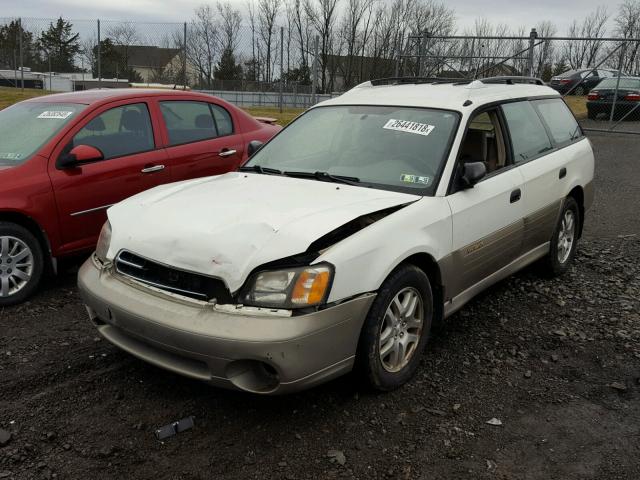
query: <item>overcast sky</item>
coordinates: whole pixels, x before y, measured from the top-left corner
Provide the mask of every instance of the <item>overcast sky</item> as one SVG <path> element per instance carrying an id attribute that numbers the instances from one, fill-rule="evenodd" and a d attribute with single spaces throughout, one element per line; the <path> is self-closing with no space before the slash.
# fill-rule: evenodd
<path id="1" fill-rule="evenodd" d="M 157 22 L 181 22 L 188 21 L 195 7 L 203 3 L 202 0 L 25 0 L 18 1 L 8 0 L 0 0 L 0 16 L 45 18 L 62 16 L 73 19 L 92 19 L 99 18 L 115 20 L 127 20 Z M 560 34 L 565 34 L 569 24 L 576 18 L 580 19 L 587 13 L 601 5 L 608 5 L 609 13 L 615 13 L 618 3 L 599 0 L 458 0 L 446 2 L 447 6 L 456 10 L 459 29 L 473 24 L 476 18 L 483 17 L 494 23 L 505 23 L 515 28 L 523 26 L 528 30 L 538 22 L 551 19 L 557 26 Z M 229 0 L 244 13 L 246 0 Z"/>

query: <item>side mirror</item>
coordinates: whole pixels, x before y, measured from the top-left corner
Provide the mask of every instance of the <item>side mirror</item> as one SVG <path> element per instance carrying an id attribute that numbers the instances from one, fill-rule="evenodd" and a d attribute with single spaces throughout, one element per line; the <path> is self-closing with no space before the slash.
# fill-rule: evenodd
<path id="1" fill-rule="evenodd" d="M 462 169 L 460 177 L 460 183 L 463 188 L 471 188 L 483 178 L 485 177 L 487 173 L 486 166 L 484 162 L 470 162 L 462 164 Z"/>
<path id="2" fill-rule="evenodd" d="M 256 140 L 252 140 L 254 141 L 249 142 L 247 150 L 248 156 L 249 157 L 253 156 L 256 152 L 260 150 L 264 144 L 263 143 L 263 142 Z"/>
<path id="3" fill-rule="evenodd" d="M 103 153 L 95 147 L 88 145 L 79 145 L 75 147 L 66 155 L 61 156 L 56 163 L 57 167 L 63 169 L 74 168 L 83 163 L 85 163 L 102 160 L 104 157 Z"/>

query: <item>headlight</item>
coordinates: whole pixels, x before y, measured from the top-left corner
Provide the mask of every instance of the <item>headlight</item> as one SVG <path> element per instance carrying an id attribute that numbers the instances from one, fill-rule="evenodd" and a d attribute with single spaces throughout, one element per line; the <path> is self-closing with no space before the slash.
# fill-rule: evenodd
<path id="1" fill-rule="evenodd" d="M 280 270 L 259 272 L 249 279 L 247 287 L 241 295 L 241 301 L 247 305 L 260 307 L 293 309 L 318 305 L 326 301 L 333 276 L 333 266 L 324 263 L 318 265 Z"/>
<path id="2" fill-rule="evenodd" d="M 107 258 L 107 254 L 109 249 L 111 238 L 111 226 L 108 220 L 103 226 L 100 233 L 97 244 L 96 249 L 96 255 L 100 260 L 105 261 Z"/>

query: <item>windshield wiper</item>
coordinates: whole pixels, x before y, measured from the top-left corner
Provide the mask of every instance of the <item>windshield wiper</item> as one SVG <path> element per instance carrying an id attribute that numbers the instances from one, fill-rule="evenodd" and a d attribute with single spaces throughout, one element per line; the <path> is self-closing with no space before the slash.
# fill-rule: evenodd
<path id="1" fill-rule="evenodd" d="M 238 169 L 240 171 L 247 171 L 254 172 L 262 174 L 282 175 L 283 172 L 280 170 L 268 167 L 264 167 L 259 165 L 252 165 L 250 166 L 243 166 Z"/>
<path id="2" fill-rule="evenodd" d="M 346 184 L 351 185 L 358 185 L 361 183 L 359 178 L 355 177 L 339 175 L 333 175 L 327 172 L 319 171 L 314 172 L 292 171 L 285 171 L 284 175 L 288 176 L 304 178 L 313 178 L 318 180 L 327 181 Z"/>

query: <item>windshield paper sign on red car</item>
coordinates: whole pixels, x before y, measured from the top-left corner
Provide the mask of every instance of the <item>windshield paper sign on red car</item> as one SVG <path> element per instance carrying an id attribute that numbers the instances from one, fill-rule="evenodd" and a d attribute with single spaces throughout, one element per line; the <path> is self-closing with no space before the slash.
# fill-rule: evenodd
<path id="1" fill-rule="evenodd" d="M 433 130 L 436 126 L 421 123 L 403 120 L 390 119 L 383 127 L 385 129 L 417 134 L 425 136 L 429 135 Z"/>
<path id="2" fill-rule="evenodd" d="M 36 118 L 43 119 L 65 119 L 67 118 L 75 112 L 69 111 L 46 111 L 42 113 Z"/>

